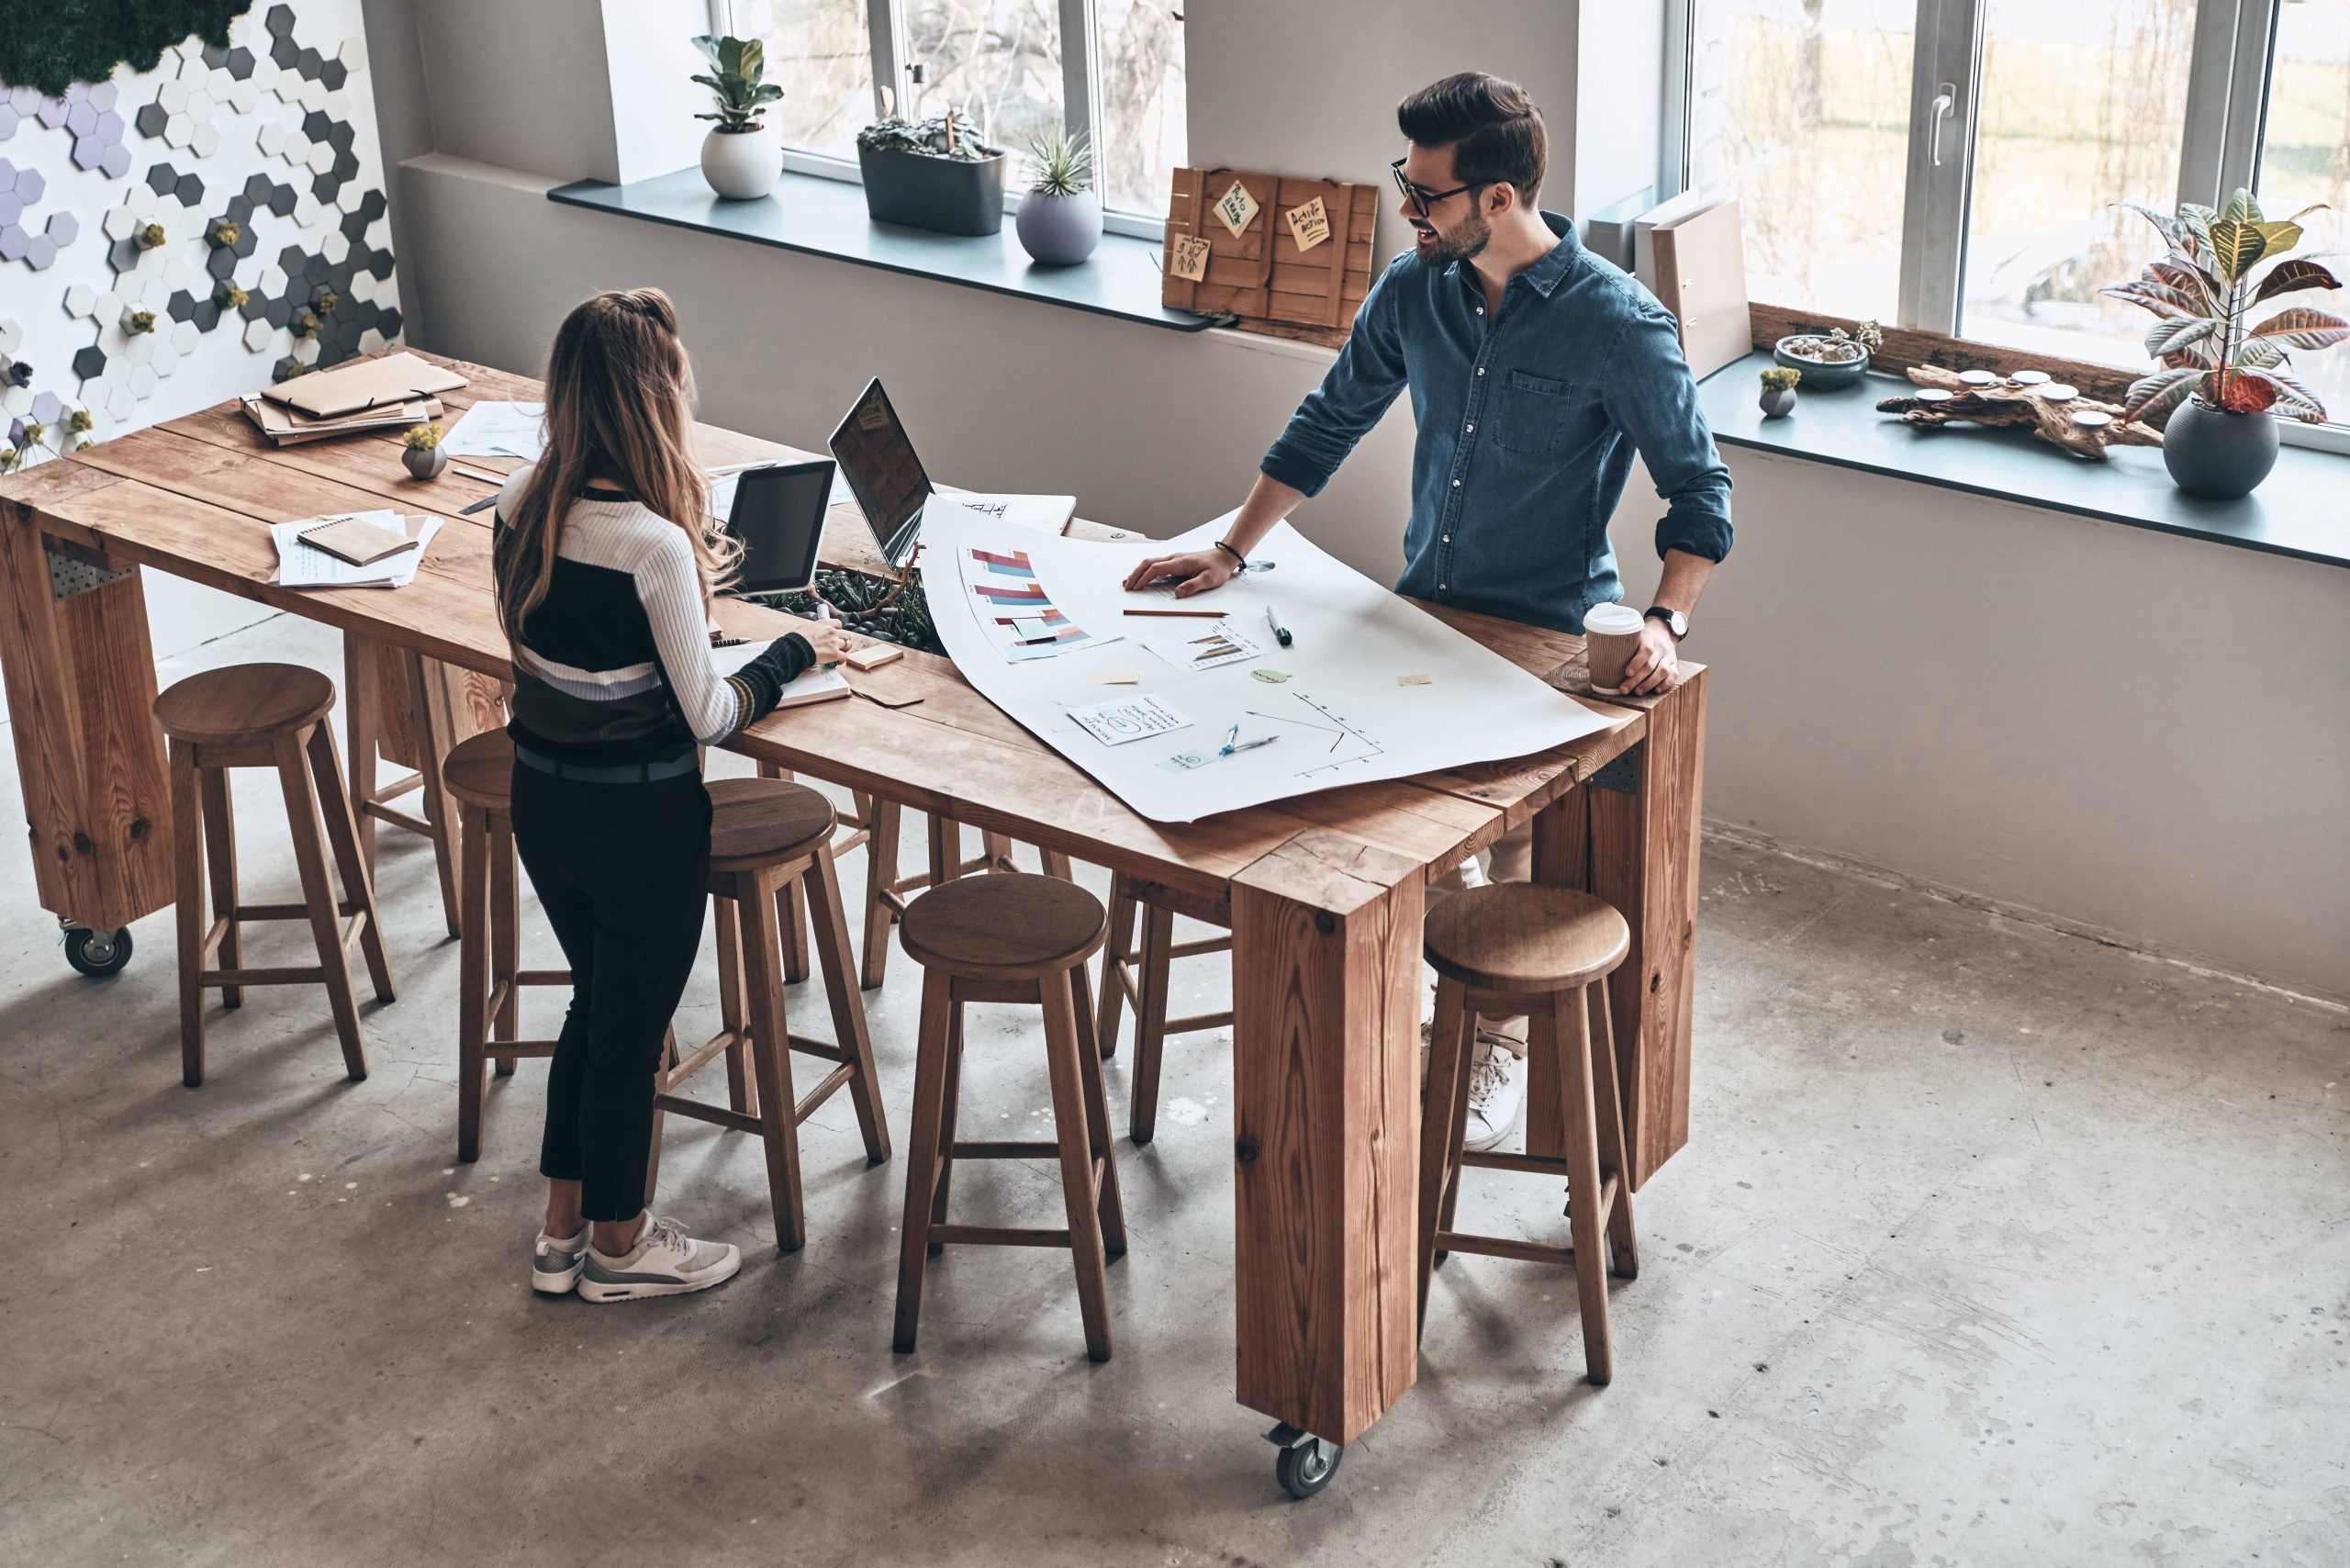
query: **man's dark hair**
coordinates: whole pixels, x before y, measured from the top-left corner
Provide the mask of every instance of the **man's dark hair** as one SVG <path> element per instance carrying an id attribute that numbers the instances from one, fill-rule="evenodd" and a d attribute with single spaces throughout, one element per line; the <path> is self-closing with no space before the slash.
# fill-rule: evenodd
<path id="1" fill-rule="evenodd" d="M 1462 184 L 1510 183 L 1523 202 L 1533 204 L 1545 173 L 1547 140 L 1543 118 L 1522 86 L 1483 73 L 1464 73 L 1447 77 L 1404 98 L 1397 108 L 1400 131 L 1412 142 L 1427 147 L 1451 146 L 1456 181 Z"/>

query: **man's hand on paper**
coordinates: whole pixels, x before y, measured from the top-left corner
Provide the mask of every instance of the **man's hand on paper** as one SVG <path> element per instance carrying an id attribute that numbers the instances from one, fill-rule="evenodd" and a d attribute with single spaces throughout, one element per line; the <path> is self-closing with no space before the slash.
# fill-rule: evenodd
<path id="1" fill-rule="evenodd" d="M 1631 695 L 1652 695 L 1671 689 L 1677 676 L 1677 647 L 1670 631 L 1659 620 L 1648 619 L 1642 622 L 1639 646 L 1627 665 L 1623 691 Z"/>
<path id="2" fill-rule="evenodd" d="M 1179 579 L 1173 596 L 1181 599 L 1220 587 L 1232 578 L 1236 568 L 1233 559 L 1223 551 L 1212 550 L 1147 557 L 1123 582 L 1126 591 L 1140 591 L 1155 582 L 1169 578 Z"/>

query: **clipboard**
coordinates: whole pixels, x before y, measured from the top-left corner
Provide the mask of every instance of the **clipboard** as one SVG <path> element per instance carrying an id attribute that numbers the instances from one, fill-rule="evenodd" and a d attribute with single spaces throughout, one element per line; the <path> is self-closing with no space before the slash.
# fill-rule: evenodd
<path id="1" fill-rule="evenodd" d="M 310 374 L 275 384 L 262 392 L 263 398 L 315 419 L 330 419 L 381 406 L 401 404 L 466 386 L 466 377 L 405 352 L 374 359 L 355 361 L 329 371 Z"/>

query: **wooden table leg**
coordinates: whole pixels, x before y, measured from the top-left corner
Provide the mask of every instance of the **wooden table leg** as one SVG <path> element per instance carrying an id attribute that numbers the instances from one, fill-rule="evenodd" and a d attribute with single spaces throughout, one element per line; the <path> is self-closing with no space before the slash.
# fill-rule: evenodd
<path id="1" fill-rule="evenodd" d="M 1647 735 L 1641 745 L 1583 781 L 1536 818 L 1534 879 L 1588 890 L 1620 909 L 1631 928 L 1631 949 L 1608 983 L 1633 1191 L 1687 1141 L 1706 689 L 1706 672 L 1701 668 L 1663 697 L 1639 703 L 1647 710 Z M 1538 1061 L 1529 1075 L 1528 1153 L 1562 1153 L 1563 1132 L 1555 1116 L 1536 1111 L 1556 1098 L 1551 1070 Z"/>
<path id="2" fill-rule="evenodd" d="M 1393 854 L 1318 829 L 1301 834 L 1233 878 L 1237 1199 L 1237 1396 L 1240 1403 L 1336 1443 L 1354 1439 L 1413 1384 L 1416 1372 L 1417 1029 L 1425 868 Z"/>

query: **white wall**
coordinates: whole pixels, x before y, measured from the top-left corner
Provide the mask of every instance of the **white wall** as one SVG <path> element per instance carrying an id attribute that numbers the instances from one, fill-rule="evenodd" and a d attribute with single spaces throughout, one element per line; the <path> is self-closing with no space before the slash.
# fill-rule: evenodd
<path id="1" fill-rule="evenodd" d="M 2350 685 L 2350 573 L 1746 454 L 1732 454 L 1740 544 L 1707 599 L 1687 652 L 1715 666 L 1706 802 L 1715 818 L 2304 989 L 2350 995 L 2350 835 L 2340 823 Z M 562 310 L 592 288 L 653 282 L 677 298 L 713 421 L 815 447 L 868 374 L 884 375 L 935 470 L 971 487 L 1072 491 L 1086 515 L 1166 534 L 1237 503 L 1264 446 L 1327 362 L 1321 352 L 1233 333 L 1183 334 L 547 204 L 547 186 L 586 174 L 602 144 L 584 133 L 565 153 L 535 133 L 509 153 L 468 94 L 451 101 L 434 81 L 431 96 L 380 108 L 386 146 L 440 145 L 403 168 L 395 198 L 412 335 L 427 346 L 518 369 L 535 369 Z M 1654 95 L 1617 77 L 1648 33 L 1635 8 L 1367 0 L 1334 28 L 1324 7 L 1193 0 L 1188 34 L 1194 160 L 1378 179 L 1394 152 L 1393 100 L 1438 73 L 1479 64 L 1522 74 L 1548 109 L 1555 143 L 1546 207 L 1601 206 L 1652 178 Z M 1407 493 L 1410 420 L 1399 408 L 1299 521 L 1327 547 L 1374 575 L 1393 571 Z M 1655 503 L 1637 472 L 1616 534 L 1633 598 L 1652 585 Z M 506 58 L 498 84 L 560 120 L 576 86 Z M 2291 656 L 2210 649 L 2197 636 L 2217 608 L 2259 627 Z M 369 0 L 372 46 L 411 22 L 397 0 Z M 429 35 L 456 13 L 456 0 L 429 0 L 413 13 Z M 518 8 L 523 0 L 465 0 L 464 15 Z M 507 169 L 445 155 L 454 147 L 501 159 Z M 576 17 L 603 25 L 589 0 L 564 0 Z"/>

